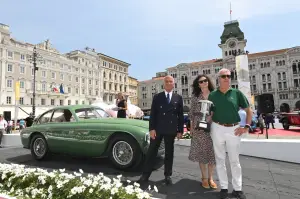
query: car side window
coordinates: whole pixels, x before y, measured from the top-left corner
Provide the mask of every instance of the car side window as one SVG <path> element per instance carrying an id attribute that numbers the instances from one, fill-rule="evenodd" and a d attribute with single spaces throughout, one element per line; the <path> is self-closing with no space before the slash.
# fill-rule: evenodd
<path id="1" fill-rule="evenodd" d="M 96 109 L 96 110 L 102 118 L 110 117 L 108 113 L 101 109 Z"/>
<path id="2" fill-rule="evenodd" d="M 99 118 L 99 114 L 97 112 L 90 108 L 83 108 L 75 110 L 76 115 L 80 120 L 83 119 L 92 119 Z"/>
<path id="3" fill-rule="evenodd" d="M 42 124 L 50 122 L 51 117 L 53 112 L 53 110 L 52 110 L 48 112 L 47 112 L 44 114 L 39 118 L 39 122 L 37 123 Z"/>
<path id="4" fill-rule="evenodd" d="M 56 109 L 51 119 L 51 122 L 69 122 L 74 121 L 74 118 L 70 110 L 66 109 Z"/>

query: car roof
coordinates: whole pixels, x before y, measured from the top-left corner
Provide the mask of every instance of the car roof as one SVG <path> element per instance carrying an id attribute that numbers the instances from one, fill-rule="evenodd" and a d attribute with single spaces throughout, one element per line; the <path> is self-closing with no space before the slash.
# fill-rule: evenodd
<path id="1" fill-rule="evenodd" d="M 98 106 L 90 105 L 69 105 L 65 106 L 58 106 L 54 108 L 53 108 L 49 110 L 64 109 L 74 110 L 84 108 L 99 108 Z"/>

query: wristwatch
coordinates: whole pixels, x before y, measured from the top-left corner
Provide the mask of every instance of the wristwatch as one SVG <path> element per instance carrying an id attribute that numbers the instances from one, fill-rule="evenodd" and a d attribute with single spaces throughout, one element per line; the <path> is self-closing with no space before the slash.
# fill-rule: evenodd
<path id="1" fill-rule="evenodd" d="M 243 127 L 246 128 L 250 129 L 252 127 L 248 124 L 247 124 Z"/>

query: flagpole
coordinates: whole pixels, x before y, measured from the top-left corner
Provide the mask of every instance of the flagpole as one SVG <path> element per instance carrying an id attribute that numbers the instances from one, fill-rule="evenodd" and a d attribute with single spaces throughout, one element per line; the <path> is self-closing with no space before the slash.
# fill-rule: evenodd
<path id="1" fill-rule="evenodd" d="M 231 5 L 231 1 L 230 3 L 230 21 L 232 21 L 232 17 L 231 12 L 232 14 Z"/>

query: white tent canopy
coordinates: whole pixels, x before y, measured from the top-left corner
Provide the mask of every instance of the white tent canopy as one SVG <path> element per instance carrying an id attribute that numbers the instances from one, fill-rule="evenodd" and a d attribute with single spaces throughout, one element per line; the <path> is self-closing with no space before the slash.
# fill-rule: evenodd
<path id="1" fill-rule="evenodd" d="M 127 103 L 127 112 L 126 110 L 127 117 L 140 117 L 144 116 L 144 114 L 143 112 L 138 106 L 131 104 L 130 100 L 128 98 Z M 117 114 L 117 107 L 115 103 L 109 105 L 103 102 L 103 101 L 99 101 L 94 103 L 91 105 L 97 106 L 105 110 L 110 112 L 114 112 L 114 114 L 112 115 L 116 116 Z"/>

